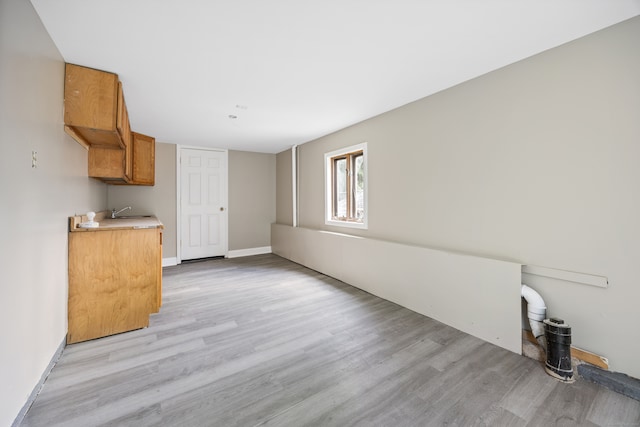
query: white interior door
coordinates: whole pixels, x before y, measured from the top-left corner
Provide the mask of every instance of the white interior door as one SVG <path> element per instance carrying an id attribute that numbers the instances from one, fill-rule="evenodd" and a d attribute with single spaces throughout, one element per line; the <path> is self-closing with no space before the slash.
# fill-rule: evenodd
<path id="1" fill-rule="evenodd" d="M 180 259 L 186 260 L 218 256 L 226 256 L 228 251 L 228 205 L 227 182 L 228 178 L 227 165 L 228 152 L 224 151 L 182 148 L 180 154 L 180 182 L 181 230 Z"/>

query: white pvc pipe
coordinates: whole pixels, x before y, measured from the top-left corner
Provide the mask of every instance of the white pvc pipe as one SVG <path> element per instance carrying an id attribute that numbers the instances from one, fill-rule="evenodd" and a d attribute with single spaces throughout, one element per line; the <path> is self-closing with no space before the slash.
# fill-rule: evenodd
<path id="1" fill-rule="evenodd" d="M 292 227 L 298 227 L 297 196 L 297 145 L 293 145 L 291 148 L 292 166 L 291 168 L 292 172 Z"/>
<path id="2" fill-rule="evenodd" d="M 544 339 L 544 326 L 543 321 L 546 316 L 546 306 L 543 299 L 536 291 L 522 283 L 521 292 L 522 297 L 527 301 L 528 317 L 532 332 L 536 339 L 542 347 L 546 349 L 546 343 Z"/>

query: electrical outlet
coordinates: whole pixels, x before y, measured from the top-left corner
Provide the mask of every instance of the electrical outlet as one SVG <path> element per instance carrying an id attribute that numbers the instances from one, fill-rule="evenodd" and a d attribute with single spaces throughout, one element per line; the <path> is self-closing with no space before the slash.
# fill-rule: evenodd
<path id="1" fill-rule="evenodd" d="M 32 151 L 32 162 L 31 164 L 32 168 L 37 168 L 37 151 Z"/>

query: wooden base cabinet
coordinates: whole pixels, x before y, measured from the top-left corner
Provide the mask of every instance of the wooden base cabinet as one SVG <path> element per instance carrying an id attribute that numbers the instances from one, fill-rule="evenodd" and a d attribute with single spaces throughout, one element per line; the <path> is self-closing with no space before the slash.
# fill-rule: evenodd
<path id="1" fill-rule="evenodd" d="M 69 286 L 68 319 L 69 325 L 67 343 L 74 343 L 141 328 L 148 326 L 150 313 L 158 312 L 161 300 L 162 256 L 162 229 L 125 229 L 121 230 L 69 232 Z"/>

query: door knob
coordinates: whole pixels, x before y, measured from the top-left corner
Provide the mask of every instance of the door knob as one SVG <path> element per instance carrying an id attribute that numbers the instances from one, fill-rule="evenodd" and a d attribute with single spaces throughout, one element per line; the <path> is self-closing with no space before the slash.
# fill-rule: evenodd
<path id="1" fill-rule="evenodd" d="M 224 211 L 224 207 L 220 207 L 220 210 L 221 212 Z"/>

